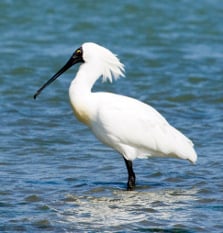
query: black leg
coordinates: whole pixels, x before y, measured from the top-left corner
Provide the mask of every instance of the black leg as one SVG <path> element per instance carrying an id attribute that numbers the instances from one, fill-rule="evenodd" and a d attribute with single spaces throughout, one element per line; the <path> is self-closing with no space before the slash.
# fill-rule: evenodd
<path id="1" fill-rule="evenodd" d="M 130 160 L 126 160 L 123 156 L 128 172 L 128 176 L 127 191 L 128 189 L 130 191 L 134 189 L 135 185 L 135 181 L 136 179 L 134 171 L 133 172 L 132 161 Z"/>

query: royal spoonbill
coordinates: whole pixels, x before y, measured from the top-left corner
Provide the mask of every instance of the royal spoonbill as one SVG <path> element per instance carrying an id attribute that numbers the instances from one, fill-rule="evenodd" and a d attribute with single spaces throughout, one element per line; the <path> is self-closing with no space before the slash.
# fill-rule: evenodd
<path id="1" fill-rule="evenodd" d="M 59 77 L 63 73 L 76 63 L 81 63 L 75 78 L 71 83 L 69 90 L 69 95 L 72 108 L 77 119 L 88 126 L 93 133 L 100 141 L 109 146 L 118 152 L 123 156 L 128 172 L 127 190 L 134 190 L 136 178 L 133 168 L 132 161 L 137 158 L 159 157 L 172 157 L 189 160 L 193 163 L 197 161 L 197 156 L 192 141 L 185 136 L 179 131 L 170 125 L 163 116 L 152 107 L 140 101 L 129 97 L 111 93 L 103 92 L 92 92 L 91 90 L 96 80 L 102 77 L 103 80 L 115 80 L 124 75 L 124 66 L 114 54 L 109 50 L 95 43 L 87 42 L 75 51 L 65 65 L 36 92 L 34 96 L 34 100 L 38 96 L 43 89 Z"/>

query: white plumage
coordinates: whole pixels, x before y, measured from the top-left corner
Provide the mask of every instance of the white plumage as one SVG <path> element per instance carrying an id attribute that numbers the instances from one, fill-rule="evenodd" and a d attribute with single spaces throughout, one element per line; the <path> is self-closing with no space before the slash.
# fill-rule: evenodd
<path id="1" fill-rule="evenodd" d="M 72 82 L 69 89 L 69 94 L 72 107 L 77 118 L 88 126 L 99 140 L 116 150 L 124 157 L 129 175 L 128 184 L 128 188 L 132 189 L 135 184 L 135 174 L 134 174 L 131 161 L 137 158 L 143 158 L 155 156 L 168 157 L 174 157 L 188 160 L 195 164 L 197 157 L 196 153 L 193 147 L 192 141 L 185 136 L 179 131 L 170 125 L 163 116 L 150 106 L 144 103 L 132 98 L 120 95 L 110 93 L 100 92 L 93 93 L 91 90 L 96 80 L 102 77 L 103 81 L 108 80 L 112 83 L 112 78 L 116 79 L 124 75 L 124 65 L 120 62 L 116 56 L 107 49 L 94 43 L 87 42 L 83 44 L 81 48 L 77 49 L 63 68 L 59 71 L 36 93 L 35 97 L 48 85 L 71 66 L 78 62 L 82 62 L 78 72 L 75 78 Z"/>

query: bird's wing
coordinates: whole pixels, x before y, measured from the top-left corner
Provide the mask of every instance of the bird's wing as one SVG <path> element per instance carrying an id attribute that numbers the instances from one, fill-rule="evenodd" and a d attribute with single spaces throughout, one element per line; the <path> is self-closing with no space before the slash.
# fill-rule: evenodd
<path id="1" fill-rule="evenodd" d="M 188 138 L 169 124 L 162 115 L 158 113 L 155 109 L 150 106 L 132 98 L 123 96 L 106 93 L 103 93 L 98 99 L 97 123 L 96 136 L 105 143 L 115 148 L 121 145 L 125 145 L 128 147 L 135 148 L 139 152 L 150 155 L 155 155 L 177 157 L 185 159 L 193 160 L 194 155 L 193 144 Z"/>

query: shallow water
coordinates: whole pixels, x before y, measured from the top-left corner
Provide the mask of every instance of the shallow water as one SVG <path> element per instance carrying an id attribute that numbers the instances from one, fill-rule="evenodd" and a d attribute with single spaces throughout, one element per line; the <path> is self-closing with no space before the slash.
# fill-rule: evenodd
<path id="1" fill-rule="evenodd" d="M 1 38 L 0 48 L 2 56 L 0 86 L 1 96 L 0 185 L 0 232 L 185 232 L 223 232 L 223 196 L 222 171 L 223 101 L 222 92 L 223 88 L 222 65 L 223 53 L 222 38 L 223 28 L 222 21 L 223 6 L 219 0 L 206 0 L 201 3 L 181 0 L 176 2 L 143 1 L 63 1 L 18 1 L 2 0 L 0 4 L 1 16 L 0 25 Z M 127 173 L 123 160 L 117 153 L 98 142 L 85 127 L 74 118 L 69 103 L 67 91 L 77 67 L 70 70 L 42 93 L 36 102 L 31 98 L 36 90 L 63 65 L 75 49 L 86 41 L 94 41 L 107 47 L 117 54 L 126 67 L 126 78 L 111 84 L 98 82 L 94 90 L 104 90 L 131 96 L 152 105 L 164 115 L 170 123 L 179 129 L 194 141 L 199 158 L 195 167 L 186 161 L 171 159 L 154 159 L 133 161 L 137 177 L 137 189 L 132 192 L 125 192 Z"/>

